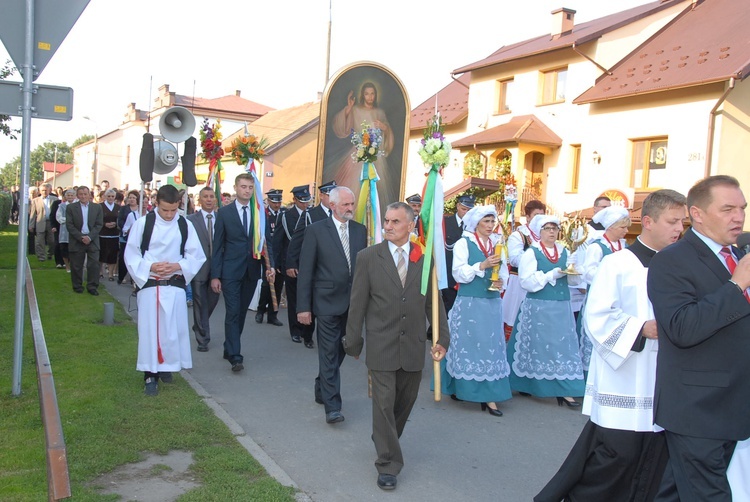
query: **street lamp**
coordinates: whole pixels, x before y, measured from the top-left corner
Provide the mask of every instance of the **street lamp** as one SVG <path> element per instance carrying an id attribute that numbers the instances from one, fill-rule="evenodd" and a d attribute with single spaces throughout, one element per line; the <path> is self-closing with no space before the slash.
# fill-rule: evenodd
<path id="1" fill-rule="evenodd" d="M 92 164 L 92 175 L 90 187 L 91 185 L 92 189 L 96 183 L 96 179 L 98 172 L 98 125 L 96 121 L 92 119 L 88 116 L 84 116 L 83 118 L 94 123 L 95 129 L 94 157 L 94 160 Z"/>

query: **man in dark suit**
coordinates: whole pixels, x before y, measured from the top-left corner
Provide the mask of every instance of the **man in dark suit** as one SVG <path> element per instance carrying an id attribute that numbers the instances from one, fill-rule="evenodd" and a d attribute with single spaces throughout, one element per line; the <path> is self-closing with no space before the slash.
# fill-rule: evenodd
<path id="1" fill-rule="evenodd" d="M 446 266 L 448 278 L 448 288 L 441 290 L 443 300 L 446 312 L 446 315 L 451 309 L 457 296 L 456 283 L 452 273 L 453 249 L 454 244 L 462 237 L 464 225 L 463 222 L 463 217 L 470 209 L 474 207 L 476 199 L 472 194 L 458 196 L 456 206 L 456 213 L 452 215 L 448 215 L 444 217 L 445 248 Z"/>
<path id="2" fill-rule="evenodd" d="M 268 323 L 277 326 L 283 326 L 282 322 L 278 320 L 278 309 L 281 299 L 281 295 L 284 284 L 284 274 L 276 272 L 273 284 L 276 298 L 276 309 L 274 309 L 271 294 L 270 283 L 264 278 L 262 283 L 258 307 L 255 319 L 256 323 L 263 323 L 264 313 L 268 312 Z M 280 218 L 283 190 L 279 189 L 272 189 L 267 192 L 266 222 L 265 235 L 271 266 L 275 267 L 274 258 L 273 245 L 276 228 Z"/>
<path id="3" fill-rule="evenodd" d="M 337 187 L 330 192 L 330 205 L 333 216 L 312 224 L 306 231 L 300 261 L 298 283 L 297 318 L 302 325 L 309 325 L 312 321 L 312 312 L 316 316 L 319 362 L 319 373 L 315 380 L 315 401 L 324 405 L 327 423 L 343 422 L 339 369 L 345 355 L 341 340 L 345 335 L 352 279 L 357 253 L 367 246 L 367 231 L 365 226 L 352 220 L 355 208 L 355 196 L 347 187 Z"/>
<path id="4" fill-rule="evenodd" d="M 56 197 L 50 207 L 50 213 L 49 222 L 52 228 L 54 243 L 54 256 L 56 264 L 56 268 L 60 269 L 65 266 L 59 241 L 60 226 L 61 225 L 57 218 L 57 212 L 61 203 L 60 199 Z"/>
<path id="5" fill-rule="evenodd" d="M 261 274 L 261 260 L 253 257 L 253 226 L 252 209 L 249 204 L 254 190 L 254 183 L 252 175 L 248 173 L 241 173 L 236 177 L 234 188 L 237 196 L 234 202 L 221 208 L 217 213 L 213 244 L 213 252 L 211 262 L 211 286 L 215 293 L 223 292 L 225 303 L 225 325 L 224 358 L 230 361 L 232 372 L 238 372 L 244 369 L 241 347 L 241 337 L 249 305 Z M 266 272 L 268 279 L 273 280 L 274 272 L 272 268 Z"/>
<path id="6" fill-rule="evenodd" d="M 192 222 L 205 255 L 206 260 L 191 282 L 193 297 L 193 314 L 194 320 L 193 329 L 197 344 L 197 350 L 201 352 L 207 352 L 210 339 L 210 318 L 218 302 L 220 295 L 210 287 L 211 258 L 213 249 L 213 237 L 216 219 L 216 195 L 211 187 L 203 187 L 199 193 L 199 201 L 201 209 L 186 217 Z"/>
<path id="7" fill-rule="evenodd" d="M 290 245 L 297 228 L 301 226 L 306 227 L 311 221 L 307 206 L 311 199 L 308 185 L 293 187 L 292 192 L 294 196 L 294 206 L 281 215 L 281 226 L 274 235 L 274 242 L 275 266 L 285 272 L 285 279 L 289 327 L 291 338 L 294 343 L 304 343 L 305 347 L 312 349 L 314 345 L 312 339 L 312 335 L 314 331 L 314 324 L 308 325 L 301 325 L 297 319 L 297 284 L 298 264 L 291 265 L 289 253 Z"/>
<path id="8" fill-rule="evenodd" d="M 330 191 L 337 186 L 335 181 L 331 181 L 324 184 L 319 187 L 320 203 L 307 211 L 309 216 L 301 220 L 300 219 L 290 242 L 287 254 L 287 267 L 299 270 L 300 255 L 304 239 L 305 230 L 307 226 L 318 221 L 331 217 L 330 201 L 329 197 Z"/>
<path id="9" fill-rule="evenodd" d="M 422 268 L 424 258 L 418 248 L 408 242 L 414 223 L 414 211 L 402 201 L 388 205 L 383 225 L 385 241 L 361 251 L 358 256 L 352 287 L 344 347 L 347 354 L 359 358 L 364 342 L 362 331 L 365 323 L 367 343 L 366 363 L 372 379 L 373 439 L 377 454 L 376 467 L 379 473 L 377 483 L 382 490 L 395 489 L 398 475 L 404 464 L 399 439 L 417 397 L 425 361 L 426 319 L 432 319 L 431 300 L 421 293 Z M 433 359 L 438 361 L 443 358 L 449 345 L 449 337 L 446 318 L 442 302 L 438 302 L 439 310 L 439 340 L 431 350 Z"/>
<path id="10" fill-rule="evenodd" d="M 750 281 L 750 259 L 733 246 L 743 228 L 747 203 L 736 179 L 728 176 L 711 176 L 695 184 L 688 193 L 687 202 L 692 229 L 687 231 L 683 239 L 656 254 L 649 265 L 648 294 L 654 308 L 659 341 L 654 402 L 654 422 L 665 429 L 670 459 L 656 500 L 710 501 L 731 501 L 733 496 L 725 473 L 737 442 L 750 437 L 750 307 L 746 296 Z"/>
<path id="11" fill-rule="evenodd" d="M 79 185 L 76 194 L 79 201 L 66 205 L 66 225 L 69 235 L 69 258 L 71 269 L 71 277 L 73 290 L 77 293 L 83 293 L 83 273 L 84 263 L 87 259 L 86 271 L 87 275 L 87 289 L 90 294 L 98 297 L 99 275 L 99 233 L 103 226 L 103 211 L 100 204 L 91 203 L 89 188 Z"/>
<path id="12" fill-rule="evenodd" d="M 29 225 L 28 224 L 29 231 L 35 233 L 35 249 L 38 260 L 41 262 L 51 258 L 54 252 L 55 241 L 54 237 L 55 229 L 52 224 L 55 220 L 55 216 L 51 211 L 53 202 L 58 200 L 52 192 L 51 184 L 45 183 L 40 186 L 41 195 L 29 201 L 30 210 Z"/>

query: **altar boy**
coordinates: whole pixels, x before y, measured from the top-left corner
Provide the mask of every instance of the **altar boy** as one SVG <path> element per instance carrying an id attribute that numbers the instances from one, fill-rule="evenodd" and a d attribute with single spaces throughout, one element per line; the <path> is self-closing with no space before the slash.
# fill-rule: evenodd
<path id="1" fill-rule="evenodd" d="M 181 199 L 175 186 L 165 185 L 158 189 L 155 209 L 144 217 L 138 219 L 130 230 L 124 256 L 128 271 L 138 288 L 137 298 L 139 343 L 138 347 L 137 370 L 144 372 L 145 394 L 151 396 L 158 394 L 158 379 L 170 384 L 172 380 L 172 372 L 191 368 L 192 364 L 185 289 L 206 260 L 201 244 L 192 223 L 176 213 Z"/>
<path id="2" fill-rule="evenodd" d="M 642 211 L 642 233 L 630 247 L 604 258 L 589 290 L 583 321 L 594 348 L 591 359 L 582 412 L 591 416 L 579 438 L 558 472 L 542 491 L 534 498 L 535 502 L 568 500 L 573 501 L 649 501 L 654 499 L 668 458 L 664 436 L 661 428 L 653 423 L 653 402 L 658 334 L 652 306 L 647 293 L 647 277 L 650 260 L 658 251 L 677 241 L 683 229 L 683 221 L 686 215 L 686 198 L 673 190 L 657 190 L 644 199 Z"/>

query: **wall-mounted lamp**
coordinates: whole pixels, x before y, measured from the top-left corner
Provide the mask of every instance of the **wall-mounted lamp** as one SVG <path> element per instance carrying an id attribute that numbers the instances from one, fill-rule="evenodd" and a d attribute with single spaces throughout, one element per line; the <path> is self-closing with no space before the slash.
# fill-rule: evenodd
<path id="1" fill-rule="evenodd" d="M 595 164 L 600 164 L 601 162 L 601 155 L 596 151 L 595 150 L 592 154 L 592 159 Z"/>

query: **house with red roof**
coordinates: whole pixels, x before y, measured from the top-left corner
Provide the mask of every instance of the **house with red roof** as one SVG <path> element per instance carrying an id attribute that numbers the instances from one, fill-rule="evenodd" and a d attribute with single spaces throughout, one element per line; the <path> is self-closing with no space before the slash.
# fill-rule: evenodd
<path id="1" fill-rule="evenodd" d="M 425 123 L 437 107 L 449 124 L 445 130 L 454 147 L 454 157 L 445 172 L 446 196 L 479 184 L 460 175 L 466 155 L 478 155 L 488 173 L 501 160 L 509 161 L 518 185 L 517 217 L 527 199 L 540 198 L 557 214 L 588 207 L 602 193 L 630 207 L 656 188 L 672 188 L 685 194 L 695 181 L 709 174 L 733 174 L 744 184 L 750 183 L 750 173 L 742 167 L 742 146 L 750 141 L 750 87 L 744 82 L 750 62 L 750 40 L 743 30 L 750 18 L 750 0 L 659 0 L 587 22 L 576 23 L 574 10 L 563 8 L 553 11 L 551 32 L 500 48 L 485 58 L 453 70 L 454 82 L 412 110 L 412 141 L 418 141 Z M 423 169 L 416 154 L 410 160 L 406 191 L 415 191 L 423 182 Z"/>
<path id="2" fill-rule="evenodd" d="M 239 89 L 235 94 L 216 98 L 207 98 L 178 94 L 170 89 L 168 83 L 159 87 L 156 97 L 149 105 L 149 111 L 136 108 L 135 102 L 128 104 L 122 122 L 115 128 L 73 149 L 74 163 L 74 184 L 90 186 L 106 179 L 113 188 L 138 188 L 141 184 L 139 161 L 144 132 L 160 135 L 159 122 L 162 116 L 171 108 L 177 106 L 185 108 L 194 116 L 196 125 L 192 136 L 199 140 L 199 131 L 204 118 L 208 118 L 211 125 L 217 120 L 222 120 L 222 132 L 233 131 L 245 123 L 252 123 L 274 108 L 243 98 Z M 173 182 L 175 178 L 179 179 L 181 172 L 181 163 L 172 172 L 164 175 L 154 174 L 152 186 Z M 177 147 L 179 157 L 183 154 L 184 143 L 179 143 Z"/>

